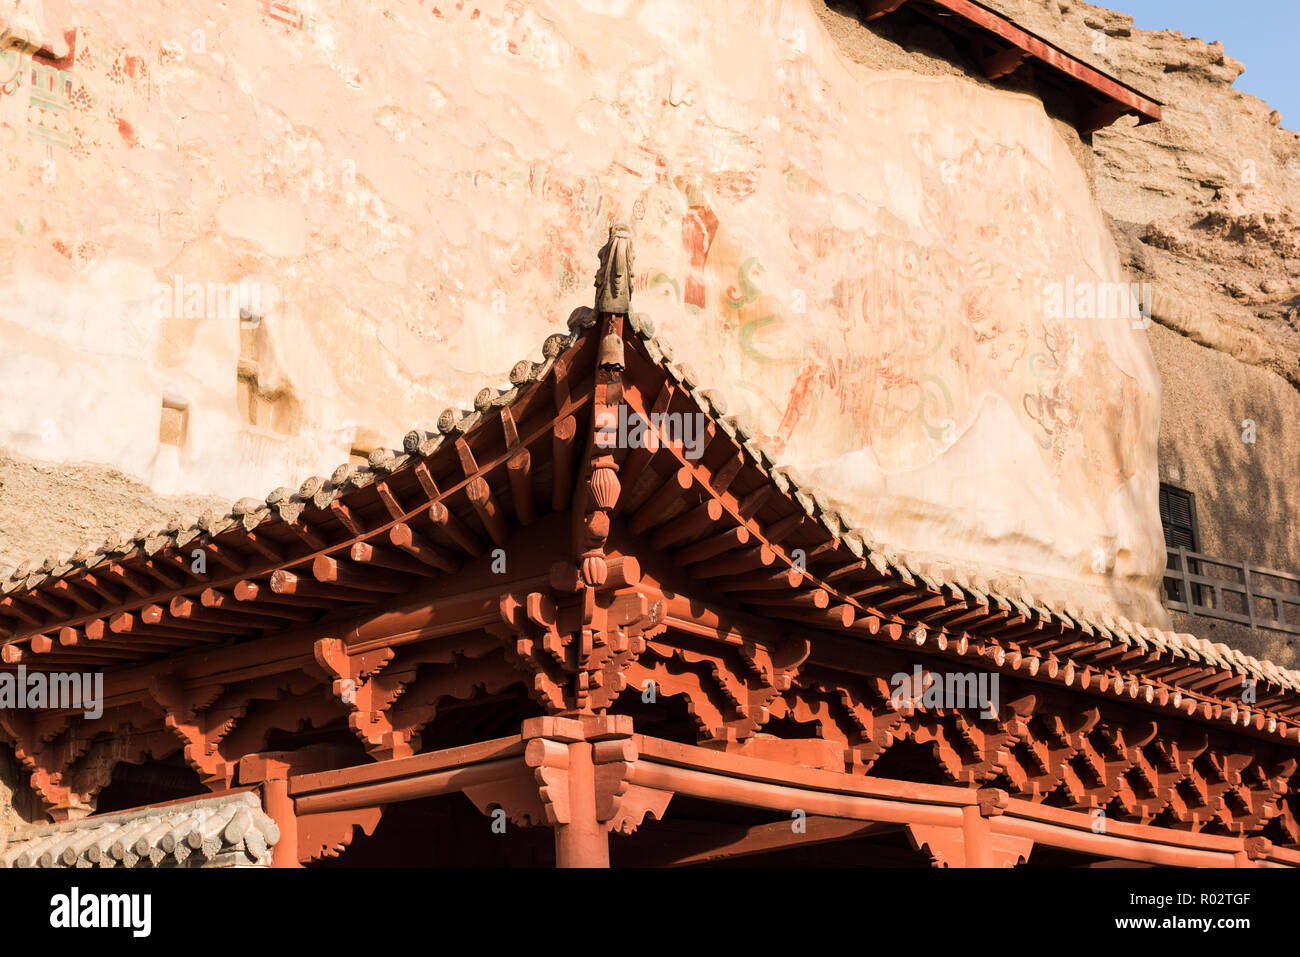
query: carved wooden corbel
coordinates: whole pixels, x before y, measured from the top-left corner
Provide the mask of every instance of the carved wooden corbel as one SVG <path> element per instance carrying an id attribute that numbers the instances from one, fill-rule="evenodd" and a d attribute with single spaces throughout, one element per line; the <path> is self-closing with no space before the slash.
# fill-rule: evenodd
<path id="1" fill-rule="evenodd" d="M 655 820 L 661 820 L 672 797 L 672 792 L 632 784 L 628 781 L 638 757 L 638 750 L 628 730 L 611 732 L 616 735 L 593 742 L 597 805 L 597 817 L 610 832 L 625 834 L 634 833 L 648 815 Z"/>
<path id="2" fill-rule="evenodd" d="M 547 710 L 556 713 L 568 711 L 597 712 L 609 708 L 628 685 L 633 664 L 645 650 L 647 637 L 663 633 L 663 601 L 654 601 L 627 582 L 639 580 L 639 573 L 631 559 L 614 559 L 605 589 L 583 587 L 575 596 L 553 596 L 538 592 L 503 596 L 499 607 L 503 625 L 489 630 L 501 640 L 511 662 L 528 676 L 532 694 Z"/>
<path id="3" fill-rule="evenodd" d="M 0 726 L 12 741 L 16 758 L 29 775 L 29 783 L 45 811 L 55 821 L 77 820 L 93 812 L 95 796 L 108 780 L 72 781 L 71 767 L 92 748 L 92 738 L 71 715 L 60 715 L 55 720 L 38 721 L 23 712 L 0 710 Z"/>
<path id="4" fill-rule="evenodd" d="M 1035 842 L 1029 838 L 993 833 L 988 824 L 988 818 L 1002 813 L 1007 795 L 994 789 L 981 790 L 979 805 L 963 808 L 964 823 L 952 826 L 912 824 L 904 826 L 911 845 L 935 867 L 985 867 L 1010 868 L 1027 862 Z"/>
<path id="5" fill-rule="evenodd" d="M 304 863 L 313 860 L 337 858 L 348 848 L 355 839 L 358 831 L 367 836 L 372 836 L 382 817 L 383 809 L 379 807 L 367 807 L 338 811 L 317 813 L 299 816 L 297 820 L 299 860 Z"/>
<path id="6" fill-rule="evenodd" d="M 408 756 L 414 753 L 410 729 L 395 729 L 391 718 L 393 705 L 416 678 L 415 665 L 394 671 L 386 670 L 395 657 L 395 651 L 386 647 L 354 655 L 349 654 L 343 641 L 333 638 L 323 638 L 314 643 L 313 654 L 319 670 L 331 683 L 331 694 L 347 709 L 349 727 L 362 742 L 369 754 L 379 760 Z"/>
<path id="7" fill-rule="evenodd" d="M 228 765 L 217 751 L 220 740 L 228 734 L 235 721 L 235 717 L 227 717 L 214 727 L 203 713 L 218 699 L 225 688 L 220 684 L 207 685 L 188 691 L 173 676 L 155 675 L 148 687 L 149 699 L 162 711 L 164 724 L 182 744 L 182 753 L 188 765 L 197 771 L 204 784 L 213 790 L 229 787 L 234 775 L 234 765 Z"/>
<path id="8" fill-rule="evenodd" d="M 136 763 L 149 754 L 159 754 L 174 750 L 172 734 L 160 726 L 156 731 L 139 731 L 140 727 L 151 722 L 147 712 L 139 708 L 116 715 L 112 723 L 95 732 L 69 715 L 55 715 L 37 720 L 20 712 L 0 711 L 0 726 L 12 741 L 16 758 L 28 773 L 30 785 L 46 813 L 56 822 L 80 819 L 94 812 L 97 794 L 110 783 L 115 766 L 120 762 Z"/>

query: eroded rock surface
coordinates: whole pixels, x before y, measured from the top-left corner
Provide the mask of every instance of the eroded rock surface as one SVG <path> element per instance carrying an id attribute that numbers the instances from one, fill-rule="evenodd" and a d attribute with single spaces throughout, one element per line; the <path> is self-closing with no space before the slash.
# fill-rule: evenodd
<path id="1" fill-rule="evenodd" d="M 1300 387 L 1300 337 L 1297 333 L 1297 300 L 1300 290 L 1300 134 L 1282 125 L 1283 117 L 1262 100 L 1232 87 L 1247 66 L 1230 56 L 1221 43 L 1208 43 L 1173 30 L 1149 31 L 1134 28 L 1132 16 L 1073 0 L 991 0 L 991 4 L 1069 51 L 1163 102 L 1163 122 L 1138 128 L 1130 118 L 1095 135 L 1099 203 L 1143 249 L 1131 263 L 1164 301 L 1156 311 L 1157 320 L 1250 364 L 1263 365 Z"/>

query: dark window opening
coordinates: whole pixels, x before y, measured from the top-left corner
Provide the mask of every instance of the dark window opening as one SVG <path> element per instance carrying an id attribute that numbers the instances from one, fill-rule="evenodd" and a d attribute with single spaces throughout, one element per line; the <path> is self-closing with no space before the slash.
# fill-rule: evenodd
<path id="1" fill-rule="evenodd" d="M 1159 490 L 1159 508 L 1165 543 L 1170 552 L 1182 548 L 1190 552 L 1199 552 L 1199 537 L 1196 519 L 1194 495 L 1186 490 L 1161 483 Z M 1174 576 L 1165 578 L 1165 590 L 1169 601 L 1186 602 L 1188 598 L 1184 595 L 1183 581 L 1177 576 L 1181 574 L 1178 555 L 1169 554 L 1166 568 L 1174 571 Z M 1189 573 L 1195 571 L 1189 560 Z"/>
<path id="2" fill-rule="evenodd" d="M 1181 547 L 1193 551 L 1199 551 L 1194 496 L 1188 491 L 1167 485 L 1161 484 L 1159 491 L 1159 506 L 1165 541 L 1168 548 L 1175 549 Z"/>

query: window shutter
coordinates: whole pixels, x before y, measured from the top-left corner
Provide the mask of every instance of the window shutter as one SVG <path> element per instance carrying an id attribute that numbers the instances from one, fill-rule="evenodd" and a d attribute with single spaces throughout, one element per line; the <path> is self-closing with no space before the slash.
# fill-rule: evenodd
<path id="1" fill-rule="evenodd" d="M 1192 551 L 1198 551 L 1193 497 L 1187 491 L 1162 484 L 1159 494 L 1160 515 L 1167 547 L 1172 548 L 1185 548 Z"/>

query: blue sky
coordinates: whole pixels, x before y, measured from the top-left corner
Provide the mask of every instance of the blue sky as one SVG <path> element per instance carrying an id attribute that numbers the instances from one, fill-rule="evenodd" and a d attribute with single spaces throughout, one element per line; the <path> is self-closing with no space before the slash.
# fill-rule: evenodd
<path id="1" fill-rule="evenodd" d="M 1265 100 L 1282 113 L 1283 124 L 1287 129 L 1300 130 L 1300 75 L 1297 71 L 1297 60 L 1300 56 L 1300 0 L 1117 0 L 1092 0 L 1112 9 L 1134 15 L 1136 27 L 1149 30 L 1172 29 L 1208 42 L 1218 40 L 1224 43 L 1226 53 L 1245 64 L 1247 71 L 1234 83 L 1236 88 Z"/>

